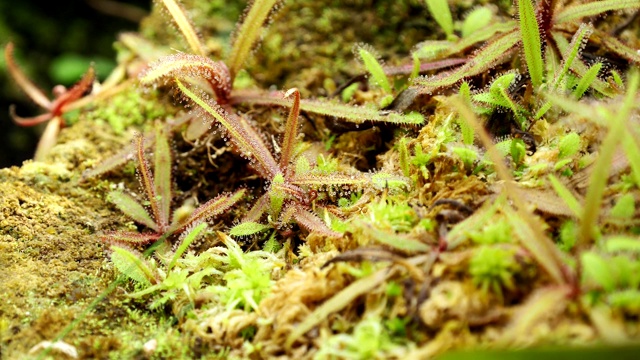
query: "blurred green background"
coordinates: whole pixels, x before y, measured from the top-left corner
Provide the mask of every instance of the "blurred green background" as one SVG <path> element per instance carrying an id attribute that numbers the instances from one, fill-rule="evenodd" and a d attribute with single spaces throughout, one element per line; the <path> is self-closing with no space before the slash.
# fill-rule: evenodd
<path id="1" fill-rule="evenodd" d="M 55 84 L 73 85 L 86 70 L 91 62 L 95 63 L 99 79 L 104 79 L 115 65 L 115 54 L 113 43 L 120 32 L 137 30 L 139 20 L 150 10 L 151 0 L 79 0 L 46 2 L 31 0 L 16 1 L 0 0 L 0 43 L 3 53 L 5 44 L 10 41 L 14 42 L 16 61 L 34 82 L 49 96 Z M 21 164 L 25 160 L 32 157 L 43 126 L 31 127 L 18 127 L 10 119 L 8 109 L 10 104 L 15 104 L 17 114 L 24 117 L 33 116 L 42 113 L 41 109 L 30 101 L 15 84 L 8 74 L 3 54 L 0 58 L 0 168 Z"/>

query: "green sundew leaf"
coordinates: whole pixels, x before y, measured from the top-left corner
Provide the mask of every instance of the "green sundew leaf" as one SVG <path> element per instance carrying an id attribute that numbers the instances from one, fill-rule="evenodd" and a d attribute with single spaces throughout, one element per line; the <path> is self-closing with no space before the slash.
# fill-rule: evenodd
<path id="1" fill-rule="evenodd" d="M 391 94 L 392 92 L 391 86 L 387 77 L 382 67 L 378 61 L 372 53 L 361 46 L 358 50 L 358 53 L 365 66 L 367 70 L 371 75 L 376 85 L 380 86 L 387 94 Z"/>
<path id="2" fill-rule="evenodd" d="M 580 137 L 577 133 L 571 132 L 561 138 L 558 144 L 559 153 L 558 156 L 559 159 L 563 159 L 574 156 L 579 150 L 581 142 Z"/>
<path id="3" fill-rule="evenodd" d="M 348 103 L 353 97 L 355 93 L 358 89 L 360 85 L 360 84 L 356 82 L 350 85 L 345 88 L 344 89 L 341 94 L 341 98 L 343 102 Z"/>
<path id="4" fill-rule="evenodd" d="M 411 54 L 412 58 L 413 66 L 412 71 L 409 77 L 409 81 L 411 81 L 419 76 L 420 68 L 421 65 L 419 57 L 414 53 Z"/>
<path id="5" fill-rule="evenodd" d="M 110 247 L 112 251 L 111 259 L 116 268 L 123 274 L 135 281 L 146 286 L 150 286 L 152 281 L 156 281 L 152 271 L 146 263 L 137 255 L 124 248 L 114 245 Z"/>
<path id="6" fill-rule="evenodd" d="M 552 89 L 557 89 L 561 84 L 564 77 L 568 74 L 571 67 L 573 66 L 574 62 L 582 50 L 593 30 L 591 26 L 586 24 L 582 24 L 578 30 L 574 35 L 570 44 L 564 48 L 566 49 L 563 53 L 563 65 L 560 69 L 560 72 L 556 74 Z M 563 36 L 561 40 L 565 40 Z"/>
<path id="7" fill-rule="evenodd" d="M 409 182 L 407 178 L 402 177 L 389 174 L 388 173 L 378 172 L 371 177 L 371 181 L 373 185 L 379 188 L 397 189 L 398 188 L 409 187 Z"/>
<path id="8" fill-rule="evenodd" d="M 402 114 L 394 112 L 390 112 L 382 121 L 398 124 L 415 125 L 419 125 L 423 123 L 424 119 L 423 115 L 417 112 L 410 112 L 406 114 Z"/>
<path id="9" fill-rule="evenodd" d="M 394 100 L 394 96 L 389 94 L 381 98 L 378 102 L 378 107 L 382 109 L 385 108 L 391 104 Z"/>
<path id="10" fill-rule="evenodd" d="M 447 0 L 425 0 L 428 9 L 430 13 L 446 34 L 449 36 L 453 35 L 453 23 L 452 16 Z"/>
<path id="11" fill-rule="evenodd" d="M 636 184 L 636 186 L 640 187 L 640 148 L 634 138 L 633 134 L 633 130 L 629 129 L 629 125 L 627 125 L 627 131 L 625 133 L 623 140 L 623 148 L 625 152 L 627 158 L 630 164 L 631 169 L 631 173 Z"/>
<path id="12" fill-rule="evenodd" d="M 611 72 L 613 79 L 616 85 L 620 88 L 624 88 L 624 83 L 621 76 L 617 71 L 613 70 L 609 71 Z"/>
<path id="13" fill-rule="evenodd" d="M 119 190 L 113 190 L 107 196 L 107 200 L 112 203 L 126 215 L 135 221 L 157 231 L 159 230 L 158 226 L 151 217 L 143 206 L 133 197 Z"/>
<path id="14" fill-rule="evenodd" d="M 555 47 L 545 47 L 545 62 L 546 76 L 547 82 L 554 78 L 556 73 L 558 73 L 560 64 L 559 56 L 554 48 Z"/>
<path id="15" fill-rule="evenodd" d="M 232 227 L 229 232 L 229 235 L 234 236 L 248 236 L 273 228 L 269 225 L 261 224 L 256 222 L 245 222 Z"/>
<path id="16" fill-rule="evenodd" d="M 636 289 L 625 289 L 627 290 L 618 291 L 608 295 L 607 298 L 607 302 L 611 304 L 613 307 L 626 308 L 630 309 L 632 312 L 637 314 L 640 309 L 640 291 Z"/>
<path id="17" fill-rule="evenodd" d="M 471 48 L 477 44 L 488 40 L 495 35 L 499 33 L 505 33 L 514 31 L 517 27 L 516 21 L 507 21 L 505 22 L 498 22 L 482 29 L 482 31 L 477 31 L 455 42 L 445 41 L 438 41 L 432 40 L 419 43 L 416 47 L 415 54 L 421 59 L 426 60 L 443 59 L 462 52 Z"/>
<path id="18" fill-rule="evenodd" d="M 589 69 L 581 79 L 573 93 L 573 94 L 576 99 L 580 99 L 596 78 L 601 69 L 603 64 L 599 62 L 589 68 Z"/>
<path id="19" fill-rule="evenodd" d="M 547 101 L 563 110 L 576 116 L 580 116 L 591 121 L 595 124 L 605 125 L 605 124 L 600 117 L 594 117 L 594 115 L 598 110 L 598 105 L 587 105 L 583 102 L 579 102 L 572 98 L 560 95 L 562 94 L 545 92 L 544 96 Z"/>
<path id="20" fill-rule="evenodd" d="M 490 88 L 490 92 L 475 94 L 471 97 L 476 101 L 486 103 L 491 105 L 504 107 L 507 108 L 512 108 L 512 102 L 510 98 L 504 96 L 505 94 L 504 90 L 507 88 L 516 75 L 514 74 L 508 74 L 500 77 L 494 81 Z M 506 84 L 506 88 L 505 88 L 504 84 Z"/>
<path id="21" fill-rule="evenodd" d="M 462 136 L 463 143 L 467 145 L 472 145 L 474 141 L 475 133 L 473 127 L 469 126 L 467 122 L 461 119 L 458 119 L 457 122 L 460 128 Z M 461 98 L 469 104 L 471 103 L 471 93 L 469 84 L 464 81 L 459 90 L 459 95 L 460 93 Z"/>
<path id="22" fill-rule="evenodd" d="M 194 53 L 204 56 L 205 52 L 204 49 L 196 32 L 181 6 L 175 0 L 159 0 L 158 2 L 162 3 L 167 9 L 191 48 Z"/>
<path id="23" fill-rule="evenodd" d="M 581 256 L 581 260 L 583 276 L 583 282 L 589 280 L 594 281 L 597 285 L 601 286 L 604 290 L 609 292 L 614 290 L 616 285 L 615 277 L 607 263 L 607 261 L 599 255 L 593 252 L 584 252 Z"/>
<path id="24" fill-rule="evenodd" d="M 511 110 L 515 113 L 519 113 L 519 108 L 510 97 L 508 93 L 508 89 L 511 83 L 515 80 L 517 73 L 511 72 L 496 78 L 490 86 L 489 92 L 476 94 L 472 96 L 473 100 L 496 106 L 500 106 Z"/>
<path id="25" fill-rule="evenodd" d="M 216 119 L 227 132 L 234 143 L 243 153 L 250 154 L 256 161 L 255 166 L 263 175 L 268 177 L 275 176 L 276 169 L 279 168 L 275 160 L 262 140 L 255 132 L 246 130 L 240 118 L 235 115 L 227 113 L 215 103 L 211 101 L 203 99 L 184 85 L 177 77 L 175 81 L 180 91 L 206 112 Z"/>
<path id="26" fill-rule="evenodd" d="M 283 174 L 278 173 L 272 180 L 270 189 L 269 194 L 271 215 L 276 217 L 280 214 L 286 195 L 284 191 L 279 188 L 285 183 Z"/>
<path id="27" fill-rule="evenodd" d="M 609 170 L 614 153 L 619 141 L 625 136 L 625 123 L 630 116 L 631 110 L 635 104 L 635 100 L 640 82 L 640 73 L 636 70 L 630 73 L 627 84 L 627 92 L 621 107 L 610 119 L 610 126 L 607 134 L 600 148 L 600 153 L 594 164 L 593 170 L 586 196 L 584 208 L 584 212 L 581 218 L 580 237 L 579 235 L 580 242 L 584 244 L 593 237 L 593 225 L 596 224 L 602 203 L 602 199 L 607 182 Z"/>
<path id="28" fill-rule="evenodd" d="M 277 253 L 282 247 L 282 246 L 278 241 L 275 236 L 276 232 L 273 232 L 271 236 L 269 238 L 263 245 L 263 251 L 271 253 Z"/>
<path id="29" fill-rule="evenodd" d="M 640 277 L 638 277 L 638 270 L 640 270 L 640 263 L 627 254 L 620 254 L 620 255 L 609 258 L 610 262 L 609 265 L 615 275 L 616 284 L 618 288 L 625 288 L 629 287 L 636 288 L 640 283 Z"/>
<path id="30" fill-rule="evenodd" d="M 604 247 L 607 252 L 629 252 L 640 253 L 640 238 L 636 237 L 622 236 L 613 236 L 606 239 Z"/>
<path id="31" fill-rule="evenodd" d="M 524 142 L 522 139 L 514 138 L 511 143 L 510 150 L 510 152 L 513 162 L 518 165 L 525 161 L 524 160 L 526 155 L 526 147 Z"/>
<path id="32" fill-rule="evenodd" d="M 296 159 L 295 168 L 295 173 L 298 174 L 305 174 L 311 171 L 311 166 L 308 159 L 304 156 L 301 156 Z"/>
<path id="33" fill-rule="evenodd" d="M 473 164 L 477 159 L 478 157 L 478 153 L 472 149 L 461 147 L 456 147 L 452 148 L 452 150 L 463 162 L 466 168 L 471 168 Z"/>
<path id="34" fill-rule="evenodd" d="M 510 109 L 515 112 L 517 111 L 517 107 L 513 102 L 508 93 L 508 89 L 510 85 L 516 78 L 517 74 L 513 72 L 501 76 L 494 80 L 490 87 L 490 91 L 489 92 L 493 100 L 495 105 L 499 105 Z"/>
<path id="35" fill-rule="evenodd" d="M 171 210 L 170 208 L 172 199 L 171 184 L 171 168 L 172 164 L 170 148 L 167 137 L 166 129 L 159 125 L 156 128 L 156 135 L 154 159 L 154 183 L 156 196 L 160 198 L 158 202 L 159 205 L 161 217 L 160 221 L 163 226 L 168 225 Z"/>
<path id="36" fill-rule="evenodd" d="M 471 102 L 471 91 L 469 83 L 465 81 L 466 82 L 463 82 L 459 89 L 459 94 L 463 100 L 470 104 Z"/>
<path id="37" fill-rule="evenodd" d="M 615 205 L 611 210 L 610 215 L 616 218 L 625 219 L 632 219 L 635 213 L 635 199 L 632 194 L 628 193 L 620 197 L 617 201 Z"/>
<path id="38" fill-rule="evenodd" d="M 507 21 L 505 22 L 498 22 L 473 33 L 468 36 L 461 39 L 452 44 L 437 54 L 439 59 L 440 58 L 448 57 L 454 54 L 460 53 L 472 47 L 477 44 L 488 40 L 495 35 L 499 33 L 505 33 L 513 31 L 517 28 L 517 23 L 514 21 Z"/>
<path id="39" fill-rule="evenodd" d="M 586 3 L 578 3 L 565 7 L 554 16 L 554 22 L 558 24 L 580 19 L 580 18 L 601 15 L 608 11 L 616 10 L 635 9 L 640 8 L 640 0 L 603 0 Z"/>
<path id="40" fill-rule="evenodd" d="M 554 166 L 554 170 L 557 171 L 561 169 L 565 166 L 573 161 L 573 159 L 569 158 L 564 158 L 566 159 L 559 160 Z"/>
<path id="41" fill-rule="evenodd" d="M 526 62 L 533 85 L 536 89 L 543 83 L 543 71 L 542 44 L 540 38 L 540 33 L 534 8 L 531 0 L 518 0 L 518 4 L 520 24 L 520 30 Z"/>
<path id="42" fill-rule="evenodd" d="M 462 37 L 466 38 L 480 30 L 484 30 L 484 28 L 489 25 L 492 19 L 493 15 L 492 11 L 486 7 L 478 7 L 473 10 L 468 14 L 463 23 L 461 31 Z"/>
<path id="43" fill-rule="evenodd" d="M 582 213 L 583 209 L 579 202 L 567 187 L 562 184 L 558 178 L 551 174 L 549 174 L 549 179 L 552 186 L 558 195 L 566 204 L 576 217 L 579 217 Z"/>
<path id="44" fill-rule="evenodd" d="M 560 226 L 559 237 L 560 242 L 558 246 L 562 250 L 566 252 L 570 252 L 575 245 L 577 237 L 577 227 L 574 221 L 569 220 L 565 222 Z"/>
<path id="45" fill-rule="evenodd" d="M 419 77 L 413 82 L 422 88 L 421 92 L 430 93 L 439 88 L 450 86 L 465 78 L 480 74 L 493 66 L 510 55 L 520 40 L 520 34 L 516 31 L 512 31 L 505 34 L 493 41 L 476 53 L 473 59 L 453 71 L 431 77 Z"/>
<path id="46" fill-rule="evenodd" d="M 541 118 L 551 109 L 552 105 L 552 103 L 548 101 L 544 103 L 536 113 L 534 117 L 537 120 Z"/>
<path id="47" fill-rule="evenodd" d="M 507 156 L 510 152 L 511 148 L 511 144 L 512 140 L 511 139 L 507 139 L 494 144 L 496 149 L 502 157 L 503 157 Z M 487 157 L 486 153 L 484 157 Z"/>
<path id="48" fill-rule="evenodd" d="M 448 49 L 455 45 L 453 43 L 448 41 L 442 40 L 431 40 L 427 41 L 421 42 L 416 45 L 416 49 L 413 53 L 413 55 L 420 59 L 425 60 L 432 60 L 445 57 L 444 53 L 445 54 L 449 53 Z"/>
<path id="49" fill-rule="evenodd" d="M 638 65 L 640 62 L 640 53 L 638 53 L 637 48 L 631 47 L 625 44 L 619 40 L 615 37 L 610 35 L 607 33 L 600 30 L 594 29 L 594 42 L 598 40 L 601 42 L 602 46 L 622 57 Z"/>
<path id="50" fill-rule="evenodd" d="M 401 124 L 413 124 L 418 125 L 424 123 L 424 117 L 420 114 L 416 112 L 411 112 L 407 114 L 403 114 L 393 111 L 381 111 L 374 107 L 364 106 L 355 106 L 324 100 L 315 100 L 301 99 L 299 108 L 303 111 L 328 116 L 334 116 L 358 124 L 368 121 L 377 121 Z M 252 91 L 234 91 L 231 101 L 237 103 L 258 104 L 262 105 L 290 107 L 292 103 L 290 100 L 282 98 L 282 92 L 269 93 Z"/>
<path id="51" fill-rule="evenodd" d="M 257 0 L 248 5 L 251 7 L 236 33 L 234 37 L 233 46 L 227 63 L 231 74 L 232 80 L 237 73 L 241 70 L 251 51 L 254 45 L 260 37 L 262 33 L 262 28 L 265 21 L 278 0 Z"/>
<path id="52" fill-rule="evenodd" d="M 168 266 L 169 272 L 173 268 L 178 260 L 184 253 L 186 251 L 193 241 L 197 239 L 203 230 L 207 227 L 207 223 L 200 223 L 186 234 L 183 238 L 180 244 Z"/>
<path id="53" fill-rule="evenodd" d="M 563 66 L 560 71 L 556 76 L 552 88 L 556 89 L 561 85 L 561 81 L 568 72 L 569 68 L 579 76 L 583 76 L 588 70 L 588 66 L 577 57 L 582 48 L 584 42 L 593 29 L 589 25 L 582 24 L 574 36 L 570 45 L 560 32 L 552 32 L 552 36 L 559 49 L 563 55 Z M 598 78 L 596 78 L 591 85 L 591 87 L 605 96 L 612 97 L 616 95 L 608 83 Z"/>

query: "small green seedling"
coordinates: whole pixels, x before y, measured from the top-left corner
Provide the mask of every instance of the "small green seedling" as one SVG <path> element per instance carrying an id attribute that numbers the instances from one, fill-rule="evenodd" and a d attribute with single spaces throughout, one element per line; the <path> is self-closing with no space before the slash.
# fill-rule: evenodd
<path id="1" fill-rule="evenodd" d="M 392 89 L 388 79 L 381 65 L 371 51 L 360 45 L 356 50 L 359 56 L 367 70 L 371 76 L 375 84 L 380 87 L 388 94 L 392 94 Z"/>
<path id="2" fill-rule="evenodd" d="M 448 38 L 453 38 L 454 36 L 453 32 L 454 28 L 452 16 L 447 0 L 425 0 L 427 7 L 429 11 L 432 16 L 444 31 Z"/>

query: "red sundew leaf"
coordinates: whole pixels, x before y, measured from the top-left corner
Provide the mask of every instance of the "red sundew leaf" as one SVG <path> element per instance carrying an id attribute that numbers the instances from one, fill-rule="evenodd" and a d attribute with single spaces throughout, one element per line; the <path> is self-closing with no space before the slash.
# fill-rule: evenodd
<path id="1" fill-rule="evenodd" d="M 33 126 L 47 121 L 53 119 L 53 114 L 48 112 L 37 116 L 31 117 L 21 117 L 15 114 L 15 105 L 10 105 L 9 110 L 10 115 L 15 124 L 26 127 Z"/>
<path id="2" fill-rule="evenodd" d="M 425 63 L 421 63 L 419 70 L 420 73 L 428 71 L 445 69 L 451 67 L 467 63 L 469 59 L 461 58 L 453 58 L 442 60 L 429 62 Z M 389 76 L 400 75 L 409 75 L 413 70 L 413 64 L 407 64 L 409 65 L 397 66 L 388 66 L 383 68 L 385 74 Z"/>
<path id="3" fill-rule="evenodd" d="M 316 232 L 324 236 L 338 238 L 343 236 L 342 234 L 332 230 L 317 216 L 309 211 L 298 205 L 292 204 L 284 211 L 281 217 L 283 222 L 287 222 L 291 217 L 303 228 L 311 232 Z"/>
<path id="4" fill-rule="evenodd" d="M 296 136 L 298 133 L 298 121 L 300 110 L 300 92 L 295 87 L 286 92 L 284 98 L 289 98 L 293 97 L 293 103 L 285 127 L 285 133 L 281 148 L 280 168 L 284 170 L 286 175 L 291 172 L 285 170 L 289 167 L 292 158 L 294 149 L 296 142 Z"/>
<path id="5" fill-rule="evenodd" d="M 193 224 L 204 222 L 206 220 L 221 214 L 231 207 L 243 197 L 246 191 L 245 189 L 242 189 L 230 194 L 221 194 L 198 207 L 188 219 L 181 223 L 172 225 L 172 232 L 180 231 Z"/>
<path id="6" fill-rule="evenodd" d="M 252 208 L 246 213 L 241 222 L 257 222 L 260 218 L 268 209 L 270 205 L 270 194 L 267 192 L 261 196 L 254 204 Z"/>
<path id="7" fill-rule="evenodd" d="M 5 60 L 10 74 L 22 90 L 37 104 L 46 109 L 50 109 L 52 104 L 43 91 L 30 81 L 17 65 L 14 60 L 13 54 L 14 46 L 10 41 L 5 47 Z"/>
<path id="8" fill-rule="evenodd" d="M 87 94 L 91 91 L 95 77 L 95 70 L 91 65 L 83 77 L 72 88 L 66 91 L 56 98 L 50 106 L 50 110 L 54 116 L 61 115 L 65 106 L 79 99 Z"/>
<path id="9" fill-rule="evenodd" d="M 155 223 L 157 227 L 156 231 L 164 231 L 166 224 L 161 220 L 166 217 L 162 214 L 162 210 L 159 204 L 154 181 L 148 162 L 145 156 L 144 136 L 139 132 L 134 138 L 135 152 L 138 164 L 139 180 L 142 187 L 146 193 L 148 202 L 149 201 Z"/>
<path id="10" fill-rule="evenodd" d="M 180 53 L 163 57 L 152 63 L 148 69 L 142 73 L 139 79 L 141 83 L 146 85 L 156 83 L 161 80 L 172 82 L 174 78 L 198 77 L 207 80 L 215 94 L 219 103 L 225 103 L 231 93 L 232 85 L 230 74 L 226 65 L 222 62 L 217 62 L 203 56 L 184 54 Z"/>
<path id="11" fill-rule="evenodd" d="M 421 92 L 429 94 L 440 88 L 452 86 L 468 77 L 474 76 L 486 71 L 507 58 L 512 55 L 520 41 L 520 33 L 514 30 L 504 34 L 481 49 L 468 62 L 452 71 L 429 77 L 421 77 L 414 80 L 414 84 L 420 88 Z"/>
<path id="12" fill-rule="evenodd" d="M 240 151 L 245 156 L 250 159 L 253 167 L 266 179 L 270 179 L 280 172 L 280 168 L 262 139 L 251 126 L 245 125 L 240 117 L 224 110 L 219 105 L 208 99 L 203 98 L 187 87 L 179 80 L 179 79 L 175 79 L 176 84 L 183 94 L 201 108 L 208 115 L 213 117 L 222 127 L 225 130 L 231 141 Z"/>
<path id="13" fill-rule="evenodd" d="M 119 244 L 132 246 L 133 245 L 141 245 L 150 243 L 155 241 L 159 239 L 161 235 L 156 233 L 141 233 L 133 232 L 113 231 L 100 234 L 100 239 L 104 242 L 111 244 Z"/>

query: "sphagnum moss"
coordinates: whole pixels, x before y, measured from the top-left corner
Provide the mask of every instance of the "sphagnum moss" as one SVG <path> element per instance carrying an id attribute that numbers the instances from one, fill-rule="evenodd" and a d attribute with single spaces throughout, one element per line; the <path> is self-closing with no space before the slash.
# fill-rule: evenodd
<path id="1" fill-rule="evenodd" d="M 233 144 L 204 128 L 186 130 L 204 137 L 178 136 L 191 115 L 174 114 L 182 105 L 170 106 L 162 88 L 144 100 L 164 104 L 146 113 L 168 122 L 175 156 L 174 184 L 166 173 L 167 163 L 159 162 L 160 173 L 141 170 L 145 203 L 134 192 L 138 209 L 151 205 L 139 226 L 104 204 L 104 193 L 115 188 L 130 188 L 136 179 L 110 164 L 94 174 L 112 171 L 106 181 L 84 176 L 84 187 L 75 186 L 82 172 L 128 141 L 117 131 L 130 135 L 130 128 L 112 130 L 87 121 L 88 110 L 80 110 L 77 123 L 60 134 L 60 143 L 40 162 L 0 171 L 2 196 L 1 262 L 10 264 L 0 278 L 13 296 L 0 307 L 1 355 L 44 357 L 45 341 L 57 341 L 49 354 L 60 357 L 71 345 L 82 358 L 143 356 L 177 358 L 253 357 L 350 358 L 426 357 L 472 346 L 613 343 L 638 341 L 635 320 L 639 302 L 637 212 L 634 199 L 638 199 L 638 123 L 636 59 L 628 50 L 638 46 L 636 22 L 611 32 L 607 19 L 580 27 L 581 19 L 617 9 L 638 9 L 637 0 L 571 3 L 519 0 L 519 20 L 514 22 L 504 10 L 488 9 L 494 22 L 505 25 L 480 40 L 469 32 L 461 5 L 451 2 L 429 2 L 452 7 L 452 21 L 431 22 L 427 5 L 405 1 L 330 5 L 316 3 L 285 4 L 244 72 L 239 70 L 245 60 L 231 60 L 233 77 L 265 89 L 273 83 L 296 88 L 284 99 L 261 90 L 241 90 L 212 83 L 212 93 L 218 100 L 207 113 L 226 107 L 218 116 Z M 419 112 L 426 122 L 408 127 L 361 123 L 361 128 L 345 126 L 322 111 L 305 107 L 304 99 L 335 95 L 349 77 L 365 71 L 349 53 L 357 41 L 379 48 L 387 65 L 403 65 L 410 70 L 375 75 L 388 78 L 393 98 L 388 109 L 373 108 L 378 117 L 388 116 L 386 111 Z M 157 285 L 138 284 L 115 278 L 114 266 L 97 238 L 102 232 L 128 227 L 132 235 L 168 226 L 168 203 L 179 205 L 180 220 L 221 190 L 252 193 L 224 217 L 225 223 L 209 223 L 218 233 L 204 231 L 202 224 L 163 246 L 150 259 L 117 250 L 124 274 L 139 260 Z M 438 57 L 464 57 L 452 71 L 433 70 L 432 77 L 408 81 L 416 56 L 405 55 L 415 43 L 445 34 Z M 377 174 L 352 173 L 375 185 L 348 189 L 303 189 L 299 174 L 318 172 L 318 179 L 329 179 L 356 162 Z M 199 2 L 186 2 L 196 25 L 178 45 L 194 54 L 187 58 L 205 64 L 204 55 L 223 58 L 220 39 L 200 43 L 197 33 L 205 16 Z M 366 107 L 385 94 L 357 76 L 348 100 Z M 180 69 L 178 86 L 197 107 L 213 101 L 192 90 L 206 71 L 187 76 Z M 154 146 L 154 135 L 139 137 L 138 162 L 143 164 L 150 148 L 160 157 L 168 152 Z M 624 153 L 615 153 L 612 139 L 624 129 Z M 626 59 L 628 69 L 608 70 L 618 59 Z M 294 107 L 293 111 L 278 116 L 271 106 Z M 158 55 L 172 52 L 156 37 Z M 581 43 L 586 39 L 607 49 L 601 52 Z M 473 43 L 489 42 L 473 55 Z M 360 145 L 365 136 L 373 145 L 369 150 Z M 304 140 L 296 135 L 299 124 L 305 128 Z M 432 57 L 416 68 L 432 68 Z M 153 61 L 141 52 L 132 51 L 143 61 Z M 253 168 L 235 152 L 254 160 Z M 495 49 L 507 50 L 496 62 Z M 114 163 L 126 163 L 126 151 Z M 143 34 L 164 33 L 147 27 Z M 367 28 L 353 18 L 370 20 Z M 535 32 L 546 39 L 536 45 Z M 189 20 L 175 20 L 182 29 Z M 523 48 L 523 57 L 510 56 Z M 136 69 L 132 59 L 124 68 Z M 592 64 L 591 55 L 603 56 Z"/>

